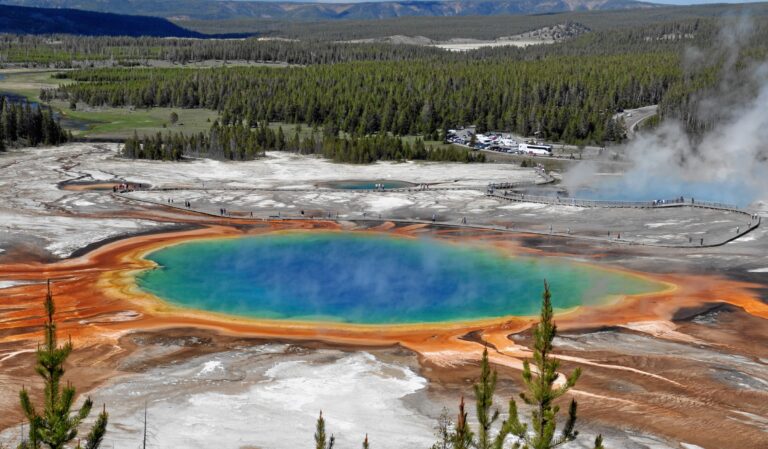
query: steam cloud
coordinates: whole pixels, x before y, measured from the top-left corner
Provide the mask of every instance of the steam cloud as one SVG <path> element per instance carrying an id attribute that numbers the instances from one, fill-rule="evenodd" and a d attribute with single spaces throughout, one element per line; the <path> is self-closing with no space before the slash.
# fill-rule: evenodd
<path id="1" fill-rule="evenodd" d="M 722 63 L 721 82 L 717 88 L 693 99 L 695 118 L 716 125 L 699 137 L 689 136 L 681 122 L 666 120 L 654 131 L 638 135 L 622 149 L 632 165 L 621 178 L 597 182 L 597 191 L 590 195 L 606 199 L 639 200 L 666 199 L 684 196 L 745 206 L 761 200 L 768 201 L 768 63 L 763 63 L 737 73 L 736 66 L 740 50 L 751 37 L 753 28 L 751 21 L 743 17 L 736 23 L 723 28 L 718 39 L 718 47 L 706 52 L 690 48 L 684 56 L 684 69 L 697 70 L 715 61 Z M 571 192 L 578 192 L 588 186 L 595 187 L 596 164 L 582 164 L 565 174 L 564 182 Z"/>

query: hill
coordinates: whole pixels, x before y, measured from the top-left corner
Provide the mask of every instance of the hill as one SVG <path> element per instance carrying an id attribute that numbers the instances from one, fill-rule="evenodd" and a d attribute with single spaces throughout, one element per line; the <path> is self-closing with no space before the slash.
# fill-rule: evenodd
<path id="1" fill-rule="evenodd" d="M 133 14 L 162 17 L 179 20 L 190 20 L 257 19 L 310 21 L 352 19 L 381 19 L 420 16 L 434 17 L 542 14 L 571 11 L 619 10 L 651 7 L 655 5 L 632 0 L 468 0 L 371 2 L 365 3 L 308 3 L 256 1 L 168 0 L 0 0 L 4 4 L 50 8 L 65 8 L 122 14 Z"/>
<path id="2" fill-rule="evenodd" d="M 0 33 L 23 34 L 71 34 L 95 36 L 141 36 L 164 37 L 205 37 L 205 35 L 183 28 L 163 18 L 125 15 L 68 9 L 36 8 L 4 5 L 0 5 Z"/>
<path id="3" fill-rule="evenodd" d="M 249 33 L 267 37 L 276 37 L 292 39 L 334 41 L 372 39 L 384 39 L 394 36 L 424 37 L 436 41 L 443 41 L 455 38 L 482 39 L 494 39 L 505 36 L 511 36 L 565 23 L 578 23 L 594 31 L 620 30 L 664 24 L 683 23 L 695 23 L 701 20 L 723 20 L 748 16 L 755 20 L 764 21 L 768 16 L 768 3 L 750 3 L 689 6 L 669 6 L 639 9 L 584 11 L 527 15 L 424 17 L 405 17 L 377 20 L 374 27 L 369 20 L 326 20 L 313 22 L 246 18 L 215 20 L 173 20 L 180 25 L 202 33 Z"/>

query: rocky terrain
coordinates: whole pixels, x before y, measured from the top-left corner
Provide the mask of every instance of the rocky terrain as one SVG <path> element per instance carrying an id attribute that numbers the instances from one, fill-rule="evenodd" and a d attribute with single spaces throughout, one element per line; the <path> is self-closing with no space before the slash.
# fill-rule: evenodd
<path id="1" fill-rule="evenodd" d="M 609 446 L 632 449 L 763 448 L 768 430 L 764 417 L 768 394 L 768 236 L 762 227 L 721 247 L 680 249 L 645 246 L 643 242 L 674 240 L 683 235 L 729 232 L 741 219 L 722 211 L 702 209 L 595 209 L 505 201 L 484 195 L 487 182 L 536 181 L 537 171 L 508 164 L 380 163 L 363 166 L 335 164 L 317 158 L 276 153 L 252 162 L 194 161 L 175 163 L 118 159 L 115 144 L 72 144 L 57 148 L 15 150 L 0 156 L 0 321 L 0 405 L 4 410 L 1 439 L 14 446 L 19 434 L 18 390 L 31 381 L 45 278 L 53 277 L 61 332 L 72 336 L 76 347 L 67 376 L 98 403 L 106 403 L 113 420 L 107 443 L 128 447 L 139 442 L 145 405 L 155 446 L 292 448 L 311 441 L 314 419 L 321 408 L 341 444 L 356 445 L 367 432 L 380 448 L 426 448 L 432 440 L 432 425 L 444 406 L 453 414 L 460 395 L 471 397 L 470 384 L 477 375 L 477 361 L 484 344 L 491 348 L 491 360 L 501 372 L 497 403 L 502 404 L 520 390 L 520 361 L 530 355 L 530 319 L 429 329 L 378 329 L 372 332 L 326 326 L 291 327 L 228 319 L 172 309 L 148 300 L 130 287 L 131 273 L 146 267 L 140 256 L 150 248 L 212 235 L 238 236 L 292 229 L 321 229 L 389 233 L 487 245 L 515 254 L 562 257 L 651 277 L 676 286 L 663 294 L 623 300 L 611 305 L 557 316 L 560 332 L 556 345 L 565 372 L 580 366 L 585 372 L 573 394 L 579 401 L 583 437 L 568 448 L 586 447 L 594 433 L 603 433 Z M 329 183 L 352 180 L 400 180 L 411 186 L 386 192 L 332 189 Z M 127 183 L 144 185 L 136 191 L 114 195 L 113 186 Z M 622 229 L 624 243 L 601 236 Z M 275 428 L 292 428 L 290 435 L 277 435 Z M 224 205 L 231 213 L 221 217 L 216 211 Z M 434 213 L 442 224 L 427 226 Z M 468 227 L 451 227 L 467 219 Z"/>

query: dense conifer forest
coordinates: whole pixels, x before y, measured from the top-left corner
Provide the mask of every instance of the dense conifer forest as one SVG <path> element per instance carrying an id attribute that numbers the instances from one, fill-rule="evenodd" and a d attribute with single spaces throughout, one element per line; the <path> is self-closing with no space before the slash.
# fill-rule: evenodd
<path id="1" fill-rule="evenodd" d="M 363 137 L 341 137 L 326 132 L 323 136 L 315 132 L 301 139 L 298 129 L 290 138 L 286 137 L 281 127 L 274 131 L 265 121 L 254 127 L 238 123 L 222 125 L 215 121 L 207 135 L 203 133 L 187 136 L 180 133 L 158 133 L 154 136 L 134 137 L 127 139 L 121 151 L 122 156 L 129 158 L 174 161 L 189 157 L 203 157 L 221 160 L 251 160 L 264 155 L 266 151 L 287 151 L 302 154 L 317 154 L 337 162 L 364 164 L 382 160 L 389 161 L 421 160 L 463 162 L 485 162 L 485 154 L 454 148 L 435 148 L 426 146 L 420 138 L 412 144 L 398 137 L 381 134 Z"/>
<path id="2" fill-rule="evenodd" d="M 755 62 L 765 59 L 768 48 L 768 19 L 756 14 L 738 48 L 723 49 L 724 33 L 738 32 L 743 26 L 737 18 L 715 19 L 684 14 L 680 19 L 650 23 L 635 11 L 615 14 L 618 26 L 611 27 L 587 14 L 597 29 L 559 43 L 524 47 L 491 47 L 465 52 L 452 52 L 429 46 L 308 40 L 199 40 L 111 37 L 55 37 L 4 36 L 0 38 L 0 59 L 10 63 L 82 68 L 55 75 L 73 81 L 56 90 L 42 92 L 43 101 L 57 99 L 94 106 L 201 108 L 220 111 L 222 126 L 244 123 L 253 127 L 263 121 L 308 124 L 359 138 L 378 134 L 399 136 L 418 135 L 434 140 L 455 126 L 476 125 L 479 131 L 498 130 L 564 143 L 601 145 L 622 139 L 621 124 L 614 118 L 619 111 L 659 103 L 661 118 L 680 118 L 693 134 L 708 128 L 719 120 L 717 116 L 701 117 L 693 113 L 701 93 L 713 90 L 724 79 L 746 78 Z M 219 68 L 172 67 L 178 64 L 219 60 Z M 281 63 L 267 66 L 221 66 L 222 61 Z M 690 64 L 690 53 L 707 54 L 706 63 Z M 532 18 L 530 27 L 544 19 Z"/>
<path id="3" fill-rule="evenodd" d="M 443 17 L 405 17 L 377 20 L 373 27 L 370 20 L 323 21 L 301 22 L 260 18 L 236 18 L 212 20 L 175 19 L 179 25 L 204 33 L 255 33 L 260 36 L 278 37 L 290 39 L 335 41 L 379 38 L 389 36 L 422 36 L 435 40 L 447 40 L 453 38 L 494 39 L 503 36 L 510 36 L 536 29 L 566 22 L 579 22 L 594 31 L 637 29 L 658 24 L 702 20 L 714 22 L 723 18 L 749 16 L 762 21 L 768 14 L 768 3 L 736 4 L 722 3 L 709 5 L 671 6 L 660 8 L 604 11 L 582 11 L 547 14 Z"/>
<path id="4" fill-rule="evenodd" d="M 360 61 L 396 61 L 433 58 L 444 60 L 484 60 L 489 58 L 522 59 L 538 59 L 557 56 L 590 56 L 612 54 L 663 52 L 678 52 L 690 47 L 708 47 L 716 40 L 725 23 L 712 19 L 698 18 L 674 21 L 666 20 L 640 25 L 599 29 L 553 44 L 528 46 L 524 48 L 512 46 L 492 47 L 466 52 L 452 52 L 424 45 L 398 44 L 383 42 L 348 42 L 342 37 L 331 39 L 297 37 L 290 39 L 260 39 L 202 40 L 143 37 L 95 37 L 64 35 L 56 36 L 0 35 L 0 61 L 7 63 L 64 67 L 116 65 L 135 66 L 154 60 L 180 64 L 210 60 L 262 62 L 276 62 L 302 65 Z M 534 16 L 519 24 L 497 29 L 488 39 L 534 30 L 541 17 Z M 758 43 L 768 35 L 768 20 L 756 19 L 753 42 Z M 589 25 L 566 21 L 556 23 L 576 25 L 590 31 Z M 444 32 L 453 32 L 452 37 L 466 37 L 459 31 L 449 28 Z M 342 34 L 351 24 L 346 24 L 335 28 Z M 477 25 L 477 29 L 488 30 L 488 26 Z M 521 18 L 509 18 L 517 22 Z M 549 17 L 545 23 L 552 24 Z M 484 18 L 491 21 L 499 18 Z M 472 18 L 461 18 L 471 22 Z"/>
<path id="5" fill-rule="evenodd" d="M 141 65 L 152 59 L 180 64 L 210 60 L 264 62 L 275 62 L 302 65 L 368 60 L 392 60 L 396 61 L 447 55 L 446 51 L 437 48 L 413 45 L 395 45 L 380 43 L 343 43 L 312 41 L 262 40 L 258 39 L 202 40 L 142 37 L 138 38 L 124 37 L 92 37 L 67 35 L 57 36 L 53 40 L 49 37 L 24 35 L 0 35 L 0 60 L 27 66 L 53 66 L 58 68 L 120 65 L 127 66 Z"/>
<path id="6" fill-rule="evenodd" d="M 487 48 L 466 52 L 448 52 L 435 47 L 378 43 L 352 43 L 247 39 L 214 41 L 141 38 L 62 38 L 54 44 L 36 37 L 6 37 L 0 41 L 6 60 L 23 59 L 64 66 L 81 65 L 88 60 L 92 66 L 58 75 L 76 82 L 43 94 L 43 100 L 59 99 L 102 106 L 205 108 L 221 112 L 223 126 L 243 121 L 252 126 L 262 121 L 296 123 L 325 127 L 359 137 L 381 133 L 396 135 L 421 135 L 434 138 L 453 126 L 476 125 L 479 131 L 497 130 L 568 143 L 601 145 L 621 138 L 614 116 L 618 111 L 658 103 L 663 117 L 681 117 L 692 132 L 700 131 L 716 120 L 693 116 L 695 93 L 715 87 L 725 75 L 718 70 L 731 55 L 715 49 L 721 43 L 724 23 L 698 18 L 589 32 L 566 42 L 520 48 L 514 46 Z M 732 67 L 749 67 L 749 61 L 764 59 L 768 45 L 768 27 L 761 18 L 752 23 L 750 35 L 735 52 L 740 62 Z M 195 68 L 181 67 L 133 67 L 155 59 L 174 64 L 208 60 L 288 63 L 292 66 Z M 712 55 L 708 64 L 691 68 L 686 56 L 692 48 Z"/>
<path id="7" fill-rule="evenodd" d="M 13 102 L 4 97 L 0 96 L 0 151 L 5 151 L 8 146 L 36 146 L 41 144 L 50 145 L 56 145 L 68 140 L 68 134 L 61 127 L 50 108 L 42 107 L 25 102 Z"/>
<path id="8" fill-rule="evenodd" d="M 499 59 L 490 59 L 481 63 L 463 61 L 413 60 L 406 64 L 395 62 L 362 62 L 280 69 L 259 67 L 203 69 L 98 69 L 70 72 L 66 76 L 79 82 L 49 93 L 46 97 L 106 106 L 207 108 L 222 111 L 224 124 L 243 120 L 252 125 L 264 120 L 325 126 L 360 136 L 384 132 L 400 135 L 434 135 L 438 130 L 475 123 L 480 130 L 510 130 L 523 135 L 537 135 L 545 139 L 575 142 L 599 142 L 605 140 L 608 124 L 616 110 L 658 103 L 671 84 L 681 77 L 675 56 L 662 53 L 599 57 L 564 57 L 553 59 L 510 62 Z"/>

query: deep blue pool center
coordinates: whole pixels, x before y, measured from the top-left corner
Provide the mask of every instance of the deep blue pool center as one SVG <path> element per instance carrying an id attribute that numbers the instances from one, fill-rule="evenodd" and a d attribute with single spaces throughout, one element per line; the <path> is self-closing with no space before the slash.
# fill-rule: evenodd
<path id="1" fill-rule="evenodd" d="M 636 276 L 557 258 L 541 257 L 514 257 L 494 248 L 425 238 L 407 238 L 376 234 L 323 232 L 290 232 L 240 238 L 192 241 L 156 251 L 147 257 L 159 265 L 138 275 L 138 285 L 146 291 L 180 306 L 253 318 L 385 325 L 466 321 L 515 315 L 520 316 L 535 315 L 539 309 L 544 278 L 550 283 L 555 308 L 566 309 L 581 305 L 598 305 L 618 295 L 645 293 L 660 290 L 663 286 Z"/>

